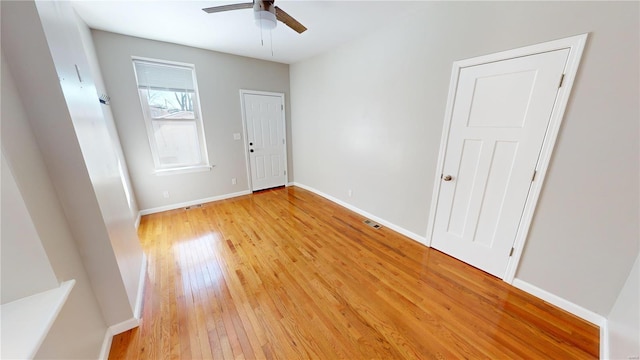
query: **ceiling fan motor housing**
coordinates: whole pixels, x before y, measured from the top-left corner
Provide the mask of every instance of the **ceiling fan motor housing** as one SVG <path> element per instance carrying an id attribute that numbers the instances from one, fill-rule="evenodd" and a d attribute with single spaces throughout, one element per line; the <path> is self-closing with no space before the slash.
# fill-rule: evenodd
<path id="1" fill-rule="evenodd" d="M 255 1 L 253 6 L 255 23 L 258 27 L 262 29 L 271 30 L 275 28 L 277 24 L 276 9 L 274 5 L 274 1 Z"/>

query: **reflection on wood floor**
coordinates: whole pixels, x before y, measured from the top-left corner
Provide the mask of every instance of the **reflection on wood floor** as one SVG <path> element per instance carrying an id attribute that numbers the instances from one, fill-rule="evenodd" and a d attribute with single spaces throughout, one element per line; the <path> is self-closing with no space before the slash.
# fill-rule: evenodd
<path id="1" fill-rule="evenodd" d="M 585 359 L 599 357 L 598 328 L 474 268 L 384 228 L 377 230 L 363 224 L 362 217 L 300 188 L 288 187 L 208 204 L 189 210 L 176 210 L 143 217 L 139 232 L 148 263 L 142 322 L 140 327 L 114 337 L 110 355 L 111 359 L 264 359 L 430 359 L 479 358 L 502 359 L 528 358 Z"/>

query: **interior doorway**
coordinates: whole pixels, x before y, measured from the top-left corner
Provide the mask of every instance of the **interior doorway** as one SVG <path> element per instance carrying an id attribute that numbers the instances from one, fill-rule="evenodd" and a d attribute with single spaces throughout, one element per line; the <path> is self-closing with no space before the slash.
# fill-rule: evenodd
<path id="1" fill-rule="evenodd" d="M 241 98 L 246 156 L 247 160 L 249 182 L 251 191 L 256 191 L 286 185 L 287 181 L 286 136 L 286 128 L 284 106 L 284 94 L 245 90 L 241 90 L 240 94 Z"/>

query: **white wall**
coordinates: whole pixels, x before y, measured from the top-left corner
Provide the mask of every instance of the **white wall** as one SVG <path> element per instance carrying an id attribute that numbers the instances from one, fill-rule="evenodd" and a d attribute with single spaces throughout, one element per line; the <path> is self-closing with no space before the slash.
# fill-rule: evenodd
<path id="1" fill-rule="evenodd" d="M 139 279 L 143 256 L 133 224 L 134 220 L 126 200 L 115 149 L 99 104 L 89 65 L 78 29 L 75 14 L 68 2 L 2 2 L 2 45 L 5 57 L 12 74 L 49 174 L 54 185 L 98 302 L 105 322 L 110 326 L 132 320 L 139 287 Z M 80 82 L 76 73 L 76 64 L 82 77 Z"/>
<path id="2" fill-rule="evenodd" d="M 27 116 L 10 72 L 4 55 L 6 22 L 5 14 L 16 14 L 6 9 L 4 1 L 1 5 L 2 11 L 2 24 L 1 93 L 0 117 L 2 118 L 2 152 L 10 167 L 43 249 L 46 253 L 47 260 L 58 282 L 75 279 L 76 283 L 68 299 L 35 358 L 59 359 L 89 359 L 98 357 L 107 328 L 87 274 L 54 186 L 47 169 L 47 165 L 31 129 Z M 23 265 L 38 267 L 46 266 L 34 262 L 34 254 L 23 247 L 24 254 L 19 259 L 24 263 L 19 267 L 12 267 L 5 260 L 5 238 L 3 234 L 2 239 L 2 293 L 4 298 L 7 284 L 5 276 L 12 276 L 15 281 L 32 281 L 23 274 Z M 2 184 L 2 199 L 6 196 L 4 178 Z M 3 232 L 6 225 L 4 221 L 5 212 L 3 208 Z"/>
<path id="3" fill-rule="evenodd" d="M 94 41 L 107 90 L 112 100 L 111 106 L 124 151 L 130 168 L 133 186 L 141 209 L 145 210 L 235 193 L 248 190 L 245 156 L 244 140 L 233 140 L 233 133 L 242 133 L 242 124 L 239 89 L 270 91 L 285 93 L 286 106 L 288 110 L 289 76 L 288 65 L 270 62 L 177 45 L 93 30 Z M 131 60 L 131 56 L 136 56 L 194 64 L 197 76 L 205 134 L 210 162 L 215 166 L 210 171 L 159 176 L 154 175 L 154 164 L 149 145 Z M 170 197 L 166 200 L 161 194 L 168 190 Z M 237 178 L 237 185 L 232 185 L 231 178 Z"/>
<path id="4" fill-rule="evenodd" d="M 608 319 L 610 359 L 636 359 L 640 357 L 640 254 L 636 259 L 632 269 L 609 315 Z"/>
<path id="5" fill-rule="evenodd" d="M 132 186 L 129 172 L 115 124 L 110 105 L 105 104 L 100 106 L 103 114 L 107 131 L 112 144 L 112 148 L 116 156 L 117 166 L 121 176 L 120 176 L 123 188 L 126 193 L 127 203 L 130 209 L 131 215 L 134 219 L 138 217 L 139 209 Z M 107 93 L 91 34 L 91 31 L 84 21 L 76 14 L 75 18 L 78 29 L 91 74 L 97 94 L 102 95 Z"/>
<path id="6" fill-rule="evenodd" d="M 1 303 L 3 304 L 41 292 L 55 288 L 59 285 L 23 199 L 9 166 L 2 154 L 1 159 L 1 251 L 1 293 Z"/>
<path id="7" fill-rule="evenodd" d="M 291 66 L 292 141 L 295 181 L 314 188 L 417 234 L 425 235 L 451 71 L 453 61 L 589 32 L 589 38 L 519 269 L 516 277 L 601 315 L 608 315 L 638 252 L 639 138 L 639 3 L 605 2 L 418 2 L 414 14 L 371 35 L 330 52 Z"/>

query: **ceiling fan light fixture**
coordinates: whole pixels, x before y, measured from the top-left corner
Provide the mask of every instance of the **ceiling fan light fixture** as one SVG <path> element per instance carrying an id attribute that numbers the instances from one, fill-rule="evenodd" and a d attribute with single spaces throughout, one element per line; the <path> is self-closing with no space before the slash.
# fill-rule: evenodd
<path id="1" fill-rule="evenodd" d="M 275 14 L 271 12 L 263 10 L 255 11 L 254 10 L 255 25 L 264 30 L 271 30 L 275 28 L 277 24 L 277 20 Z"/>

